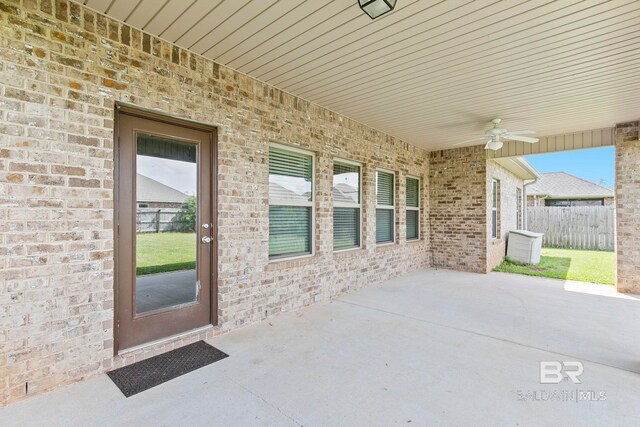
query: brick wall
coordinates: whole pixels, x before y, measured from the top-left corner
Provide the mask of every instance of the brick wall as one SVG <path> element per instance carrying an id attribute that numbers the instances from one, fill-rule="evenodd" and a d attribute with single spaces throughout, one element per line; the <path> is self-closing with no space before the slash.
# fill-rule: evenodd
<path id="1" fill-rule="evenodd" d="M 5 403 L 35 393 L 90 376 L 284 311 L 298 308 L 429 265 L 428 223 L 422 214 L 422 239 L 408 244 L 404 238 L 404 183 L 406 174 L 422 176 L 423 212 L 428 208 L 429 154 L 412 146 L 94 12 L 78 4 L 59 0 L 17 0 L 0 2 L 0 348 L 0 402 Z M 219 328 L 178 338 L 146 349 L 113 358 L 113 142 L 114 108 L 116 100 L 217 126 L 219 130 Z M 268 263 L 268 142 L 273 140 L 316 151 L 316 255 L 310 259 Z M 463 257 L 463 268 L 483 272 L 482 248 L 473 246 L 485 242 L 484 191 L 478 192 L 476 187 L 484 184 L 484 159 L 475 148 L 434 155 L 430 161 L 439 173 L 436 182 L 450 181 L 463 199 L 454 205 L 465 211 L 463 221 L 449 221 L 436 232 L 439 237 L 454 238 L 451 246 L 439 241 L 449 267 L 460 265 L 448 256 Z M 336 254 L 332 252 L 331 166 L 334 155 L 363 163 L 363 249 Z M 398 172 L 397 244 L 381 247 L 375 245 L 374 168 L 381 167 Z M 438 219 L 447 220 L 460 214 L 441 204 Z M 455 161 L 461 177 L 456 179 L 442 162 Z M 436 190 L 439 204 L 458 195 Z M 468 197 L 465 187 L 472 187 L 477 195 Z M 474 157 L 454 160 L 453 153 Z"/>
<path id="2" fill-rule="evenodd" d="M 484 273 L 487 268 L 487 227 L 486 223 L 487 213 L 486 209 L 487 203 L 487 164 L 486 153 L 482 145 L 434 152 L 430 153 L 429 172 L 430 176 L 429 187 L 429 195 L 431 226 L 431 242 L 433 253 L 433 264 L 437 267 Z"/>
<path id="3" fill-rule="evenodd" d="M 509 231 L 517 229 L 517 188 L 523 189 L 523 181 L 494 161 L 488 159 L 487 164 L 487 264 L 487 271 L 491 271 L 502 262 L 505 256 L 508 236 Z M 499 234 L 497 239 L 492 238 L 491 208 L 492 204 L 491 184 L 493 179 L 499 180 L 499 189 L 498 228 Z"/>
<path id="4" fill-rule="evenodd" d="M 640 148 L 639 133 L 640 121 L 617 124 L 615 133 L 616 143 L 616 183 L 615 187 L 616 207 L 616 225 L 617 289 L 621 292 L 627 292 L 640 294 L 640 161 Z"/>

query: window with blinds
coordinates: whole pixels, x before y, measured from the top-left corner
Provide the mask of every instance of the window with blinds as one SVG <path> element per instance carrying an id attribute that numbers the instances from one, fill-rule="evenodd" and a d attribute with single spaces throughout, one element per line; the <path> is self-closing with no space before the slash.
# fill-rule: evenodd
<path id="1" fill-rule="evenodd" d="M 420 214 L 420 182 L 419 178 L 407 177 L 406 182 L 406 240 L 414 240 L 419 239 L 420 228 L 419 224 Z"/>
<path id="2" fill-rule="evenodd" d="M 361 243 L 361 193 L 360 195 L 361 165 L 341 160 L 335 160 L 333 167 L 333 185 L 332 189 L 333 201 L 333 240 L 334 250 L 341 250 L 360 247 Z"/>
<path id="3" fill-rule="evenodd" d="M 516 199 L 517 221 L 517 227 L 519 230 L 523 229 L 523 196 L 522 189 L 520 188 L 516 188 Z"/>
<path id="4" fill-rule="evenodd" d="M 492 190 L 491 218 L 491 222 L 492 238 L 494 239 L 498 238 L 499 232 L 498 210 L 499 206 L 499 181 L 494 179 L 492 182 Z"/>
<path id="5" fill-rule="evenodd" d="M 269 148 L 269 255 L 270 259 L 274 259 L 312 254 L 313 242 L 313 177 L 314 159 L 313 154 L 302 150 L 279 146 L 274 144 Z"/>
<path id="6" fill-rule="evenodd" d="M 395 212 L 395 192 L 394 173 L 380 170 L 376 171 L 376 243 L 381 244 L 395 242 L 395 220 L 394 216 Z"/>

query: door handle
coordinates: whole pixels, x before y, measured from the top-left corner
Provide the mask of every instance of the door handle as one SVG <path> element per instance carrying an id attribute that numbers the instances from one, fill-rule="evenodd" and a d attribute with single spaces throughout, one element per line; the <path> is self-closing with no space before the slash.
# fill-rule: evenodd
<path id="1" fill-rule="evenodd" d="M 201 240 L 203 242 L 201 243 L 210 244 L 213 239 L 211 237 L 207 236 L 203 236 Z"/>

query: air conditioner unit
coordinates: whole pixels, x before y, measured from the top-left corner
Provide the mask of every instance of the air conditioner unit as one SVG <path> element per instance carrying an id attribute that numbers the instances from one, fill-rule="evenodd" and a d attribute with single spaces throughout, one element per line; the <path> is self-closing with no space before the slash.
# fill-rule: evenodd
<path id="1" fill-rule="evenodd" d="M 538 264 L 540 260 L 541 251 L 544 234 L 523 230 L 515 230 L 509 232 L 507 247 L 507 256 L 510 260 L 530 264 Z"/>

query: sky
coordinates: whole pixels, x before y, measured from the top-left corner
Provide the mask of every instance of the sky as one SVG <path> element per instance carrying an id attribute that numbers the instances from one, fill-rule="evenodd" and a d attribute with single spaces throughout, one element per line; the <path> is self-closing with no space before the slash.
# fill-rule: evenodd
<path id="1" fill-rule="evenodd" d="M 189 195 L 195 195 L 197 184 L 197 171 L 196 164 L 192 163 L 168 159 L 137 155 L 137 173 L 144 175 L 155 180 Z"/>
<path id="2" fill-rule="evenodd" d="M 604 186 L 613 189 L 615 176 L 614 171 L 614 147 L 603 147 L 605 148 L 589 149 L 531 156 L 526 156 L 526 160 L 540 173 L 551 172 L 559 172 L 563 171 Z"/>

